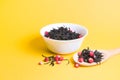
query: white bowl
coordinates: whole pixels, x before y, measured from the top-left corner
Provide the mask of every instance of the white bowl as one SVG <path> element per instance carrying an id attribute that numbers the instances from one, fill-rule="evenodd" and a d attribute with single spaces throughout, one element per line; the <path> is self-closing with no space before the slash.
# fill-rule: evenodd
<path id="1" fill-rule="evenodd" d="M 87 35 L 88 34 L 88 30 L 84 27 L 80 25 L 71 23 L 57 23 L 55 24 L 51 24 L 43 27 L 40 31 L 40 33 L 44 40 L 46 44 L 48 49 L 53 52 L 55 53 L 62 54 L 67 54 L 77 51 L 80 47 L 84 39 Z M 45 31 L 49 31 L 48 32 L 54 28 L 57 29 L 59 29 L 57 28 L 62 26 L 64 26 L 70 28 L 71 30 L 77 32 L 75 33 L 80 33 L 83 37 L 77 39 L 69 40 L 57 40 L 48 38 L 44 36 Z"/>

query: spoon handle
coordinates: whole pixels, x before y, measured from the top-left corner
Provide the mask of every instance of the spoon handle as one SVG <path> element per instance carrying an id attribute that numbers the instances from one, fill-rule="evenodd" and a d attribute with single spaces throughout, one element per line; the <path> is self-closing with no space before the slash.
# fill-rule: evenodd
<path id="1" fill-rule="evenodd" d="M 115 55 L 120 54 L 120 48 L 116 48 L 118 49 L 110 50 L 110 56 L 111 56 Z"/>

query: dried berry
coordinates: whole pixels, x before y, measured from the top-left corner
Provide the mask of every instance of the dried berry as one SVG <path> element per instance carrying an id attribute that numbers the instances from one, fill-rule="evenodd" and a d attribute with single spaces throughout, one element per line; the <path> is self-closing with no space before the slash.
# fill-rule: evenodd
<path id="1" fill-rule="evenodd" d="M 55 61 L 59 61 L 59 58 L 62 56 L 59 55 L 57 55 L 54 57 Z"/>
<path id="2" fill-rule="evenodd" d="M 60 57 L 59 60 L 62 61 L 64 60 L 64 57 Z"/>
<path id="3" fill-rule="evenodd" d="M 49 58 L 47 57 L 45 57 L 44 62 L 48 62 L 49 60 Z"/>
<path id="4" fill-rule="evenodd" d="M 41 65 L 44 63 L 40 61 L 38 64 Z"/>
<path id="5" fill-rule="evenodd" d="M 80 68 L 80 64 L 76 63 L 75 62 L 74 67 L 78 68 L 79 66 Z"/>
<path id="6" fill-rule="evenodd" d="M 54 57 L 54 60 L 57 61 L 60 59 L 58 57 Z"/>
<path id="7" fill-rule="evenodd" d="M 94 62 L 93 58 L 90 58 L 88 59 L 89 63 L 90 63 Z"/>
<path id="8" fill-rule="evenodd" d="M 94 52 L 92 51 L 91 50 L 89 54 L 92 58 L 94 56 Z"/>
<path id="9" fill-rule="evenodd" d="M 45 34 L 46 37 L 49 37 L 49 32 L 46 31 Z"/>
<path id="10" fill-rule="evenodd" d="M 83 62 L 84 60 L 82 57 L 78 59 L 79 62 Z"/>
<path id="11" fill-rule="evenodd" d="M 78 56 L 81 56 L 81 52 L 78 52 Z"/>
<path id="12" fill-rule="evenodd" d="M 83 37 L 82 36 L 81 33 L 78 37 L 79 38 Z"/>

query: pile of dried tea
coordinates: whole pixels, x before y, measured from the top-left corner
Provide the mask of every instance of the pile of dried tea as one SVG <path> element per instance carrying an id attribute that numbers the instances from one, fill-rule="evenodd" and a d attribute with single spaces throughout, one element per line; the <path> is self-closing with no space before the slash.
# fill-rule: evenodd
<path id="1" fill-rule="evenodd" d="M 70 40 L 80 38 L 82 37 L 82 35 L 73 31 L 69 28 L 61 27 L 57 28 L 59 29 L 53 29 L 49 31 L 51 32 L 46 31 L 44 35 L 45 37 L 57 40 Z"/>
<path id="2" fill-rule="evenodd" d="M 100 63 L 103 57 L 102 53 L 96 50 L 94 51 L 89 50 L 89 48 L 85 49 L 83 49 L 82 52 L 78 52 L 78 58 L 79 56 L 78 61 L 81 62 L 94 63 L 92 62 Z"/>

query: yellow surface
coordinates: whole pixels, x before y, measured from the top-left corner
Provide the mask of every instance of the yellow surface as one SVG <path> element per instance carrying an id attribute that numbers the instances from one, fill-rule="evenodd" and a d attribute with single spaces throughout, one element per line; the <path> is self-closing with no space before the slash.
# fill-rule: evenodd
<path id="1" fill-rule="evenodd" d="M 43 59 L 42 54 L 47 55 L 45 56 L 53 55 L 53 53 L 49 52 L 46 48 L 45 44 L 39 34 L 39 29 L 48 24 L 60 22 L 68 22 L 80 24 L 84 25 L 89 31 L 89 33 L 82 45 L 80 49 L 80 50 L 89 46 L 92 49 L 112 49 L 120 47 L 120 0 L 0 0 L 0 80 L 116 80 L 120 80 L 120 55 L 112 57 L 106 62 L 99 66 L 87 67 L 74 68 L 73 65 L 72 57 L 74 53 L 69 55 L 61 55 L 71 60 L 71 62 L 68 66 L 64 61 L 62 64 L 51 67 L 48 65 L 44 65 L 40 66 L 36 64 Z"/>

